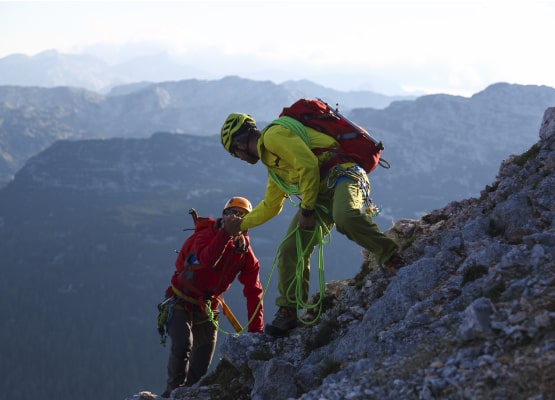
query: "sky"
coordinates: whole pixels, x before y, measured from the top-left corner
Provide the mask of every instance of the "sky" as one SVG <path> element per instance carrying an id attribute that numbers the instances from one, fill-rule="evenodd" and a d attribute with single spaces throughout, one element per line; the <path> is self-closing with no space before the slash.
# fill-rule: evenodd
<path id="1" fill-rule="evenodd" d="M 469 96 L 496 82 L 555 86 L 555 70 L 554 41 L 555 1 L 517 0 L 436 0 L 430 1 L 372 0 L 251 0 L 245 1 L 228 0 L 168 1 L 139 2 L 125 1 L 8 2 L 0 0 L 0 57 L 20 53 L 32 56 L 50 48 L 66 54 L 93 54 L 114 65 L 134 57 L 166 53 L 172 60 L 211 72 L 215 76 L 239 75 L 245 78 L 271 80 L 277 83 L 291 79 L 305 79 L 340 90 L 372 90 L 387 94 L 417 93 L 422 94 L 442 93 Z"/>

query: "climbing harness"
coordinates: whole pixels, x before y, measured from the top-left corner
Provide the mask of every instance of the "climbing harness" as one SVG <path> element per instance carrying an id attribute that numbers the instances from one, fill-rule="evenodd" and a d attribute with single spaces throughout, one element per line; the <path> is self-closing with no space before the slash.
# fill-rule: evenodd
<path id="1" fill-rule="evenodd" d="M 229 321 L 237 333 L 242 333 L 245 328 L 243 328 L 231 310 L 225 302 L 223 297 L 219 296 L 197 299 L 187 295 L 172 284 L 172 289 L 176 296 L 182 300 L 197 307 L 205 314 L 209 322 L 210 322 L 221 332 L 227 334 L 231 333 L 220 328 L 217 315 L 212 308 L 214 302 L 218 303 L 222 308 L 222 311 L 224 315 Z M 247 324 L 247 328 L 251 321 L 252 323 L 252 318 Z M 256 315 L 256 311 L 252 316 Z"/>
<path id="2" fill-rule="evenodd" d="M 362 191 L 365 209 L 365 213 L 371 217 L 374 217 L 379 215 L 381 211 L 380 207 L 373 202 L 370 196 L 370 184 L 368 179 L 364 179 L 365 172 L 360 166 L 356 165 L 346 168 L 336 165 L 328 174 L 326 184 L 329 189 L 333 189 L 341 180 L 350 179 L 358 183 L 359 187 Z"/>

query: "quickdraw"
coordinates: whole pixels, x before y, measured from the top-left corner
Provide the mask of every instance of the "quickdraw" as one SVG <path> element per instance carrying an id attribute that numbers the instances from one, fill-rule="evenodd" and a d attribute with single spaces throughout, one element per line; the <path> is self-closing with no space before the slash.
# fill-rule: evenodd
<path id="1" fill-rule="evenodd" d="M 161 302 L 157 306 L 159 312 L 158 317 L 158 332 L 160 335 L 160 344 L 165 346 L 168 334 L 168 324 L 173 314 L 174 308 L 176 304 L 176 300 L 174 297 L 170 297 Z"/>

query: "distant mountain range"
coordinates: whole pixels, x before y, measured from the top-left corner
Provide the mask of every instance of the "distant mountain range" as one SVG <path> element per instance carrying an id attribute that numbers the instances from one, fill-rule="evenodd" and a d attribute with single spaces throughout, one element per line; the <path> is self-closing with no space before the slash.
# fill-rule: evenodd
<path id="1" fill-rule="evenodd" d="M 308 82 L 298 87 L 304 91 L 285 85 L 229 77 L 215 81 L 192 80 L 123 86 L 107 96 L 82 89 L 63 87 L 51 88 L 0 86 L 0 187 L 8 183 L 29 158 L 61 139 L 124 138 L 128 137 L 145 138 L 156 132 L 171 132 L 205 136 L 217 135 L 224 119 L 231 112 L 246 112 L 253 116 L 262 127 L 278 115 L 282 108 L 300 97 L 320 97 L 332 105 L 339 102 L 344 113 L 366 128 L 385 144 L 384 158 L 392 162 L 393 168 L 387 172 L 382 170 L 373 174 L 373 179 L 388 199 L 404 198 L 395 195 L 400 187 L 419 194 L 413 201 L 419 211 L 442 205 L 443 201 L 437 198 L 437 193 L 448 192 L 443 198 L 461 198 L 475 194 L 494 177 L 500 161 L 508 155 L 525 149 L 533 139 L 531 132 L 537 129 L 539 116 L 548 107 L 555 104 L 555 89 L 543 86 L 524 86 L 501 83 L 491 86 L 469 98 L 446 95 L 431 95 L 412 100 L 395 101 L 384 109 L 361 107 L 360 93 L 345 93 L 338 99 L 324 89 Z M 397 210 L 404 206 L 394 201 L 388 204 Z"/>
<path id="2" fill-rule="evenodd" d="M 55 50 L 47 50 L 32 56 L 21 54 L 13 54 L 0 59 L 0 85 L 36 86 L 47 87 L 67 86 L 84 88 L 93 91 L 105 93 L 115 86 L 128 83 L 149 80 L 153 81 L 168 80 L 177 80 L 197 77 L 202 72 L 190 67 L 175 64 L 162 55 L 150 58 L 141 58 L 114 66 L 95 56 L 83 54 L 62 54 Z"/>
<path id="3" fill-rule="evenodd" d="M 124 137 L 147 137 L 157 131 L 177 132 L 198 135 L 212 135 L 218 133 L 222 122 L 229 113 L 239 111 L 248 113 L 263 121 L 270 121 L 280 112 L 281 108 L 300 97 L 319 97 L 333 104 L 339 103 L 344 111 L 357 107 L 383 107 L 397 99 L 369 92 L 338 92 L 307 82 L 290 82 L 280 85 L 243 79 L 236 77 L 228 77 L 217 81 L 206 81 L 193 79 L 176 82 L 148 83 L 136 83 L 114 88 L 110 95 L 104 95 L 81 88 L 72 87 L 0 86 L 0 187 L 7 183 L 28 158 L 46 148 L 56 140 L 65 139 Z"/>

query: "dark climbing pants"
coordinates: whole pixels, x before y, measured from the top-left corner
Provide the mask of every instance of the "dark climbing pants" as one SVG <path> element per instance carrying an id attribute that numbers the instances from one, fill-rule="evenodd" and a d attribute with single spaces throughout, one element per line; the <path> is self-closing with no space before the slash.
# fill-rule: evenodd
<path id="1" fill-rule="evenodd" d="M 213 357 L 217 340 L 217 329 L 212 322 L 208 320 L 206 316 L 199 311 L 195 312 L 177 309 L 174 312 L 168 325 L 168 333 L 171 340 L 171 348 L 167 368 L 168 373 L 167 388 L 170 391 L 181 385 L 190 386 L 199 381 L 202 376 L 207 372 Z"/>

